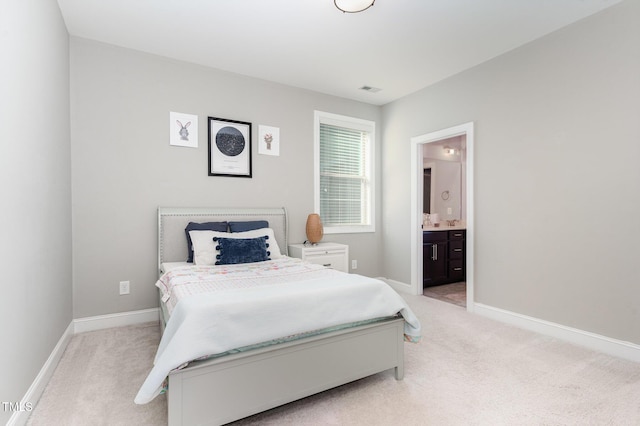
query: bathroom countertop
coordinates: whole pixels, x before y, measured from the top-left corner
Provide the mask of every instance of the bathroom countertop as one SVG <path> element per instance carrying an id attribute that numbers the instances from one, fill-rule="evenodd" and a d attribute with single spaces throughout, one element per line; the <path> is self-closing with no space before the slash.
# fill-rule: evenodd
<path id="1" fill-rule="evenodd" d="M 430 227 L 425 226 L 423 227 L 423 231 L 438 231 L 459 230 L 465 230 L 466 228 L 466 224 L 457 224 L 453 226 L 448 226 L 445 221 L 445 223 L 440 223 L 439 227 L 430 226 Z"/>

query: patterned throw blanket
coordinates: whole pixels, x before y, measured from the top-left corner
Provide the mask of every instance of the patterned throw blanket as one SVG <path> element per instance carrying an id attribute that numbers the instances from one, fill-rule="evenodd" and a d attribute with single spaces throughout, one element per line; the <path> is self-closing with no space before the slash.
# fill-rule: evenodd
<path id="1" fill-rule="evenodd" d="M 276 260 L 263 262 L 229 265 L 207 266 L 198 266 L 192 265 L 172 268 L 157 281 L 156 285 L 160 290 L 170 316 L 177 303 L 181 298 L 192 295 L 220 291 L 263 286 L 316 278 L 330 278 L 336 272 L 320 265 L 303 262 L 298 258 L 283 257 Z"/>

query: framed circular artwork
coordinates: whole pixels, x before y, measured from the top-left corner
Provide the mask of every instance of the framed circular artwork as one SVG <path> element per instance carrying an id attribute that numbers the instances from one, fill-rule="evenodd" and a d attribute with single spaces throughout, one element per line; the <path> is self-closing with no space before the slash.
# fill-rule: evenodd
<path id="1" fill-rule="evenodd" d="M 209 135 L 208 144 L 209 158 L 208 160 L 209 166 L 208 176 L 219 176 L 252 177 L 251 162 L 251 123 L 247 122 L 212 117 L 208 117 L 208 127 Z"/>

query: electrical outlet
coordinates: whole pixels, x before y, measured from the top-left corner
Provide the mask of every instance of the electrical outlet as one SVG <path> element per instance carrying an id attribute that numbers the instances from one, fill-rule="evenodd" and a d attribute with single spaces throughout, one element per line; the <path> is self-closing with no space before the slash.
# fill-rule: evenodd
<path id="1" fill-rule="evenodd" d="M 452 209 L 453 208 L 449 207 L 447 209 L 447 214 L 450 215 L 452 214 Z"/>
<path id="2" fill-rule="evenodd" d="M 122 281 L 119 283 L 120 295 L 125 295 L 130 293 L 130 282 L 128 281 Z"/>
<path id="3" fill-rule="evenodd" d="M 352 260 L 351 264 L 351 268 L 354 270 L 357 269 L 357 260 Z"/>

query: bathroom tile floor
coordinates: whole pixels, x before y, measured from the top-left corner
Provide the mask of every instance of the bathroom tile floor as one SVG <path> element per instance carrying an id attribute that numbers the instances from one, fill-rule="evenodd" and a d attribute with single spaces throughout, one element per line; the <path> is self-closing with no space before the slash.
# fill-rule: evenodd
<path id="1" fill-rule="evenodd" d="M 429 297 L 457 305 L 462 307 L 466 307 L 466 282 L 459 282 L 457 283 L 447 284 L 429 287 L 424 288 L 423 293 L 424 296 Z"/>

